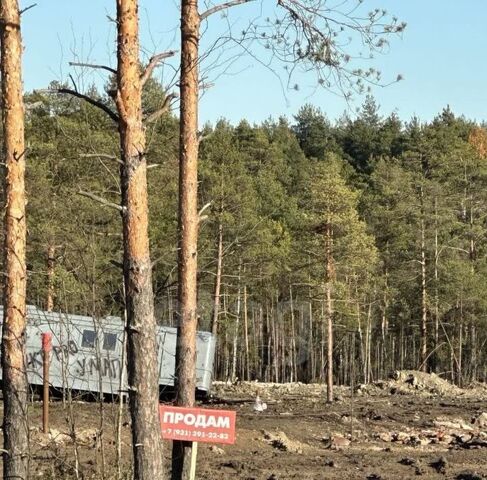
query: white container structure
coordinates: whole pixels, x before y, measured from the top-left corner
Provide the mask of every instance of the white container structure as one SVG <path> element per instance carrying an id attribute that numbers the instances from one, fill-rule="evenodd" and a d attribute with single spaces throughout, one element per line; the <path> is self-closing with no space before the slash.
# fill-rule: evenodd
<path id="1" fill-rule="evenodd" d="M 56 389 L 109 394 L 127 393 L 127 377 L 123 352 L 124 336 L 124 324 L 120 317 L 108 317 L 97 319 L 86 316 L 43 311 L 33 306 L 28 306 L 27 313 L 28 326 L 27 331 L 26 357 L 28 380 L 30 385 L 42 385 L 42 352 L 41 333 L 52 332 L 52 346 L 49 384 Z M 176 341 L 177 329 L 172 327 L 159 326 L 157 335 L 158 345 L 158 363 L 160 391 L 174 386 Z M 197 349 L 196 380 L 197 390 L 208 394 L 211 388 L 215 346 L 215 338 L 210 332 L 197 332 Z M 0 318 L 3 318 L 3 308 L 0 307 Z"/>

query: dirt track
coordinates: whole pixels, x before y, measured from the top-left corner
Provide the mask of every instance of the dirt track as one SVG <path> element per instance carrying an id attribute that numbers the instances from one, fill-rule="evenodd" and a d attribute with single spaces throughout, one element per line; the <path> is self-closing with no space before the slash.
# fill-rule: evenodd
<path id="1" fill-rule="evenodd" d="M 485 387 L 467 391 L 452 390 L 440 396 L 427 384 L 409 384 L 402 381 L 367 388 L 351 397 L 349 389 L 337 388 L 339 400 L 331 405 L 325 404 L 322 386 L 244 384 L 235 386 L 217 385 L 215 394 L 226 402 L 213 401 L 212 408 L 237 409 L 237 442 L 234 446 L 214 447 L 200 443 L 197 479 L 281 480 L 290 479 L 408 479 L 412 478 L 439 479 L 487 479 L 487 418 L 480 415 L 487 410 L 487 397 Z M 75 421 L 80 478 L 102 478 L 102 444 L 104 450 L 106 479 L 116 478 L 115 429 L 116 405 L 104 403 L 105 425 L 101 443 L 99 431 L 100 424 L 99 404 L 81 402 L 74 404 L 73 413 Z M 32 469 L 36 478 L 75 478 L 75 447 L 69 432 L 69 411 L 59 402 L 52 405 L 52 436 L 48 439 L 37 430 L 40 423 L 40 405 L 35 403 L 31 409 Z M 123 431 L 123 471 L 129 474 L 130 454 L 130 430 L 125 412 Z M 265 412 L 255 412 L 252 407 L 256 392 L 269 404 Z M 165 441 L 166 452 L 169 453 L 170 443 Z"/>
<path id="2" fill-rule="evenodd" d="M 395 441 L 384 441 L 377 437 L 382 433 L 385 438 L 391 433 L 406 433 L 421 436 L 420 432 L 432 430 L 434 419 L 438 417 L 454 419 L 460 417 L 468 419 L 487 406 L 484 402 L 472 400 L 455 403 L 438 399 L 426 399 L 418 397 L 382 398 L 361 397 L 355 401 L 354 419 L 351 423 L 351 404 L 347 399 L 329 406 L 322 401 L 312 401 L 308 399 L 285 401 L 276 405 L 270 405 L 267 414 L 252 414 L 248 405 L 239 409 L 238 440 L 234 447 L 225 448 L 225 455 L 217 456 L 206 448 L 202 449 L 204 461 L 200 461 L 200 478 L 210 479 L 215 478 L 215 472 L 222 472 L 221 478 L 268 480 L 280 479 L 400 479 L 421 477 L 431 479 L 444 479 L 469 478 L 458 475 L 477 472 L 480 478 L 487 478 L 487 448 L 469 449 L 440 443 L 424 445 L 405 444 Z M 297 446 L 299 450 L 295 451 L 283 451 L 266 442 L 264 431 L 271 433 L 277 431 L 285 433 L 291 443 L 292 450 Z M 328 437 L 349 438 L 353 424 L 353 440 L 349 446 L 329 446 Z M 446 460 L 445 474 L 437 472 L 431 465 L 441 457 Z M 293 411 L 293 416 L 281 414 Z"/>

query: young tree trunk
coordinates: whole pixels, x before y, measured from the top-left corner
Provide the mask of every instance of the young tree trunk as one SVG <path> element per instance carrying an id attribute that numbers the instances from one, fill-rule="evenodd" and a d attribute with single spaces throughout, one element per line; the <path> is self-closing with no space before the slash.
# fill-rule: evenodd
<path id="1" fill-rule="evenodd" d="M 224 337 L 223 342 L 219 342 L 219 344 L 223 343 L 222 349 L 223 353 L 219 355 L 223 356 L 223 380 L 228 381 L 230 377 L 230 357 L 228 340 L 229 336 L 228 321 L 228 316 L 227 314 L 228 310 L 227 306 L 228 298 L 228 293 L 226 288 L 222 296 L 223 300 L 223 310 L 225 321 Z"/>
<path id="2" fill-rule="evenodd" d="M 315 374 L 315 364 L 314 339 L 314 334 L 313 329 L 314 331 L 313 320 L 313 313 L 311 291 L 309 294 L 308 310 L 309 308 L 309 329 L 307 342 L 308 354 L 308 380 L 309 382 L 313 381 Z"/>
<path id="3" fill-rule="evenodd" d="M 237 380 L 237 366 L 238 344 L 241 310 L 241 265 L 239 265 L 238 272 L 238 285 L 237 302 L 235 322 L 233 339 L 232 350 L 232 358 L 231 381 L 234 382 Z"/>
<path id="4" fill-rule="evenodd" d="M 332 248 L 333 240 L 333 235 L 332 228 L 329 221 L 326 227 L 326 282 L 325 286 L 326 300 L 327 333 L 327 402 L 329 403 L 333 402 L 334 395 L 333 394 L 333 312 L 332 289 L 332 282 L 334 279 L 335 274 L 334 269 Z"/>
<path id="5" fill-rule="evenodd" d="M 218 234 L 217 257 L 217 263 L 215 283 L 214 294 L 214 298 L 212 318 L 211 331 L 213 335 L 216 335 L 218 331 L 218 320 L 220 305 L 221 280 L 222 274 L 223 252 L 223 227 L 221 223 L 219 223 Z"/>
<path id="6" fill-rule="evenodd" d="M 477 343 L 476 328 L 473 321 L 470 327 L 471 333 L 471 352 L 472 350 L 471 361 L 472 368 L 471 377 L 471 381 L 478 381 L 478 362 Z"/>
<path id="7" fill-rule="evenodd" d="M 279 342 L 277 333 L 276 316 L 276 311 L 274 307 L 274 298 L 272 295 L 271 299 L 270 320 L 270 326 L 272 346 L 270 362 L 274 377 L 270 380 L 279 383 Z"/>
<path id="8" fill-rule="evenodd" d="M 325 301 L 324 298 L 321 302 L 321 326 L 320 357 L 320 361 L 319 378 L 320 382 L 322 381 L 326 381 L 325 369 L 326 362 L 325 357 L 325 345 L 327 336 L 326 333 L 327 325 L 326 321 L 325 306 Z"/>
<path id="9" fill-rule="evenodd" d="M 245 356 L 244 358 L 245 364 L 245 380 L 250 381 L 250 359 L 249 344 L 248 325 L 248 321 L 247 298 L 247 287 L 248 286 L 244 285 L 243 292 L 243 307 L 244 329 Z"/>
<path id="10" fill-rule="evenodd" d="M 427 301 L 426 278 L 426 264 L 425 241 L 425 231 L 424 208 L 424 196 L 423 189 L 421 186 L 421 223 L 420 227 L 421 231 L 421 302 L 422 319 L 421 324 L 421 349 L 420 353 L 421 367 L 421 371 L 427 371 L 427 347 L 428 343 L 427 326 Z"/>
<path id="11" fill-rule="evenodd" d="M 258 363 L 258 375 L 260 379 L 264 379 L 265 370 L 264 372 L 265 356 L 265 338 L 264 333 L 265 329 L 264 322 L 264 313 L 262 303 L 259 308 L 258 320 L 259 326 L 259 330 L 257 338 L 254 342 L 255 357 Z"/>
<path id="12" fill-rule="evenodd" d="M 463 307 L 463 299 L 461 296 L 460 301 L 460 314 L 459 335 L 458 348 L 458 352 L 457 371 L 458 369 L 457 378 L 457 385 L 462 388 L 463 384 L 463 372 L 462 368 L 463 364 L 463 328 L 464 324 Z"/>
<path id="13" fill-rule="evenodd" d="M 290 296 L 291 322 L 290 329 L 291 327 L 290 352 L 290 377 L 289 381 L 293 382 L 297 381 L 297 358 L 296 347 L 295 326 L 295 322 L 294 307 L 293 298 L 292 283 L 289 287 L 289 292 Z"/>
<path id="14" fill-rule="evenodd" d="M 53 245 L 49 245 L 47 251 L 47 288 L 46 309 L 48 312 L 52 312 L 54 308 L 54 278 L 55 256 L 55 248 Z"/>
<path id="15" fill-rule="evenodd" d="M 118 60 L 117 83 L 117 108 L 120 116 L 119 127 L 122 165 L 121 172 L 123 219 L 124 274 L 128 323 L 127 340 L 129 398 L 132 423 L 132 433 L 134 464 L 134 479 L 139 480 L 148 480 L 163 478 L 162 447 L 158 408 L 159 388 L 157 362 L 156 323 L 154 315 L 151 263 L 149 249 L 148 222 L 148 200 L 146 174 L 147 168 L 145 154 L 145 135 L 142 123 L 142 110 L 139 53 L 138 20 L 138 4 L 136 0 L 117 0 L 117 50 Z"/>
<path id="16" fill-rule="evenodd" d="M 451 344 L 452 346 L 450 350 L 450 364 L 451 382 L 455 384 L 455 368 L 456 366 L 458 372 L 458 362 L 454 360 L 456 359 L 456 358 L 453 346 L 455 341 L 455 337 L 453 334 L 451 337 Z"/>
<path id="17" fill-rule="evenodd" d="M 272 348 L 271 350 L 272 344 L 272 332 L 270 320 L 271 315 L 269 310 L 268 299 L 266 299 L 266 325 L 265 323 L 266 328 L 265 332 L 266 336 L 266 349 L 265 378 L 265 382 L 272 382 Z"/>
<path id="18" fill-rule="evenodd" d="M 198 91 L 199 87 L 198 70 L 198 54 L 200 19 L 197 0 L 181 0 L 181 51 L 180 98 L 179 219 L 178 295 L 179 305 L 179 319 L 176 354 L 176 401 L 179 406 L 194 406 L 196 381 L 195 374 L 197 314 L 197 242 L 199 222 L 197 207 L 197 192 L 198 136 Z M 187 478 L 189 474 L 189 458 L 191 454 L 191 442 L 174 441 L 173 445 L 172 460 L 173 480 Z"/>
<path id="19" fill-rule="evenodd" d="M 435 211 L 435 254 L 434 269 L 435 289 L 434 293 L 435 297 L 434 301 L 435 329 L 434 334 L 435 338 L 435 342 L 434 367 L 434 371 L 437 373 L 439 370 L 439 353 L 438 351 L 439 345 L 439 278 L 438 266 L 439 258 L 438 226 L 438 211 L 437 198 L 435 197 L 434 205 Z"/>
<path id="20" fill-rule="evenodd" d="M 381 328 L 382 339 L 381 344 L 381 366 L 380 377 L 383 377 L 384 374 L 387 374 L 386 369 L 389 362 L 389 353 L 387 347 L 388 340 L 389 334 L 389 320 L 388 316 L 389 304 L 389 280 L 388 282 L 389 275 L 388 268 L 386 267 L 384 276 L 385 280 L 383 296 L 383 306 Z"/>
<path id="21" fill-rule="evenodd" d="M 366 384 L 370 383 L 372 379 L 371 378 L 371 371 L 372 367 L 371 356 L 371 333 L 372 324 L 371 326 L 372 312 L 372 303 L 369 302 L 367 317 L 366 330 L 366 373 L 367 371 L 366 378 Z"/>
<path id="22" fill-rule="evenodd" d="M 359 340 L 359 347 L 360 363 L 362 367 L 363 380 L 364 384 L 367 384 L 367 375 L 366 352 L 366 343 L 364 343 L 364 339 L 362 327 L 361 314 L 361 308 L 358 293 L 356 290 L 356 303 L 357 321 L 357 325 Z"/>
<path id="23" fill-rule="evenodd" d="M 21 71 L 22 48 L 19 6 L 17 0 L 1 0 L 0 5 L 2 101 L 3 112 L 4 156 L 6 170 L 5 185 L 4 250 L 4 308 L 2 338 L 3 397 L 4 405 L 3 432 L 4 437 L 3 478 L 27 479 L 28 475 L 28 458 L 29 454 L 27 412 L 27 404 L 28 396 L 25 357 L 26 303 L 26 220 L 24 118 L 24 110 Z"/>
<path id="24" fill-rule="evenodd" d="M 327 329 L 327 402 L 329 403 L 333 402 L 333 326 L 332 319 L 333 311 L 332 307 L 331 288 L 331 284 L 329 280 L 326 285 L 326 295 Z"/>
<path id="25" fill-rule="evenodd" d="M 400 370 L 404 370 L 404 360 L 405 356 L 404 345 L 404 324 L 405 323 L 401 322 L 400 329 L 400 350 L 399 354 L 400 358 Z"/>
<path id="26" fill-rule="evenodd" d="M 390 370 L 395 370 L 396 368 L 396 357 L 395 353 L 396 347 L 396 342 L 395 335 L 391 335 L 391 353 Z"/>

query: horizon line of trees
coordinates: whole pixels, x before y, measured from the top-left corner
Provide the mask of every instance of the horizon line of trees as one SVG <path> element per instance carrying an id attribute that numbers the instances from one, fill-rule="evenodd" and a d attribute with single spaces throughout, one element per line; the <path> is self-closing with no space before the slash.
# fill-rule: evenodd
<path id="1" fill-rule="evenodd" d="M 331 361 L 334 383 L 367 382 L 386 376 L 390 370 L 412 368 L 437 372 L 461 385 L 486 378 L 485 332 L 487 308 L 485 291 L 487 228 L 486 222 L 487 142 L 486 128 L 444 109 L 432 122 L 401 121 L 395 113 L 383 118 L 373 97 L 368 97 L 356 118 L 344 117 L 333 123 L 316 107 L 305 105 L 291 122 L 283 118 L 251 125 L 245 120 L 234 126 L 223 120 L 203 128 L 200 142 L 199 207 L 207 206 L 200 226 L 198 280 L 198 327 L 218 334 L 215 379 L 280 381 L 323 381 Z M 116 131 L 96 109 L 77 100 L 35 92 L 26 96 L 27 105 L 34 105 L 27 117 L 27 136 L 31 150 L 27 170 L 29 230 L 28 255 L 30 301 L 44 307 L 98 315 L 120 313 L 122 293 L 119 276 L 122 241 L 118 232 L 119 212 L 101 206 L 79 191 L 117 202 Z M 161 324 L 177 325 L 177 119 L 168 112 L 147 131 L 150 225 L 156 317 Z M 144 98 L 146 112 L 161 102 L 166 92 L 152 79 Z"/>

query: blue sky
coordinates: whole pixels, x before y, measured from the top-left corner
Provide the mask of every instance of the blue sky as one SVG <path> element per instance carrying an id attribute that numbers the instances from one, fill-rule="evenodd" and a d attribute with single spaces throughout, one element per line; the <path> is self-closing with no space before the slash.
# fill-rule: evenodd
<path id="1" fill-rule="evenodd" d="M 368 10 L 374 7 L 385 8 L 409 24 L 402 38 L 392 39 L 390 53 L 375 59 L 373 65 L 381 70 L 385 79 L 395 78 L 398 73 L 404 74 L 404 81 L 385 88 L 375 88 L 373 92 L 384 114 L 396 111 L 403 120 L 415 115 L 424 120 L 432 119 L 448 103 L 456 113 L 478 120 L 487 119 L 487 63 L 483 61 L 487 47 L 487 0 L 363 0 Z M 64 80 L 72 70 L 67 63 L 76 58 L 99 63 L 115 63 L 114 25 L 106 16 L 114 14 L 115 0 L 37 0 L 37 6 L 25 13 L 23 19 L 24 53 L 24 83 L 27 90 L 46 87 L 51 80 Z M 220 76 L 213 87 L 202 97 L 200 120 L 213 122 L 222 116 L 236 122 L 243 118 L 257 122 L 282 115 L 290 117 L 306 102 L 319 106 L 331 119 L 339 117 L 348 107 L 343 99 L 322 90 L 312 93 L 312 77 L 301 77 L 303 87 L 298 92 L 290 91 L 284 95 L 277 78 L 252 58 L 243 56 L 232 66 L 229 75 Z M 153 53 L 177 47 L 178 3 L 171 0 L 140 0 L 142 44 L 146 57 Z M 269 0 L 261 0 L 263 4 L 249 4 L 233 10 L 230 17 L 237 27 L 261 8 L 267 9 L 276 2 Z M 208 27 L 207 39 L 212 37 L 223 24 L 224 20 L 215 15 Z M 95 82 L 101 85 L 103 81 L 101 72 L 81 77 L 81 83 Z M 159 73 L 162 79 L 170 78 L 171 70 L 167 68 Z M 22 7 L 35 2 L 23 0 Z M 359 106 L 362 100 L 359 96 L 354 102 Z"/>

